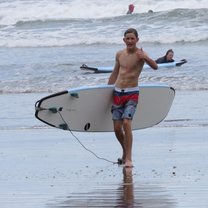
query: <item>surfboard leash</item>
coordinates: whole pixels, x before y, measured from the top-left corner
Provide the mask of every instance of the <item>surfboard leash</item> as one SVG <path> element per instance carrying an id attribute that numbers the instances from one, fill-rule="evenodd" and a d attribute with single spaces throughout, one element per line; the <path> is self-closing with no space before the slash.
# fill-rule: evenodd
<path id="1" fill-rule="evenodd" d="M 37 101 L 35 104 L 35 110 L 38 111 L 43 111 L 47 110 L 53 113 L 58 113 L 62 120 L 64 124 L 60 125 L 60 129 L 61 128 L 64 130 L 68 130 L 71 134 L 78 142 L 84 149 L 92 154 L 98 159 L 103 160 L 110 163 L 115 164 L 120 164 L 120 161 L 115 162 L 99 156 L 94 152 L 85 146 L 80 140 L 73 132 L 70 128 L 68 124 L 64 118 L 63 117 L 61 113 L 62 109 L 63 109 L 62 107 L 58 109 L 55 107 L 47 108 L 39 107 L 37 106 L 40 101 Z"/>
<path id="2" fill-rule="evenodd" d="M 119 164 L 119 162 L 115 162 L 99 156 L 94 152 L 85 146 L 80 140 L 73 132 L 70 128 L 68 124 L 63 117 L 60 111 L 57 111 L 57 112 L 60 116 L 62 120 L 67 128 L 64 130 L 68 130 L 71 134 L 78 142 L 84 149 L 92 154 L 98 159 L 103 160 L 110 163 L 115 164 Z"/>

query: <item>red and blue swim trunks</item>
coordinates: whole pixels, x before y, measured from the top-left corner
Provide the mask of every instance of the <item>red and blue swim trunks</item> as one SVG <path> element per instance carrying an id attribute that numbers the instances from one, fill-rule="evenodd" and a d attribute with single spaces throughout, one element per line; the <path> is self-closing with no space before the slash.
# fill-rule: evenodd
<path id="1" fill-rule="evenodd" d="M 139 97 L 139 87 L 127 88 L 122 89 L 115 87 L 113 94 L 113 104 L 111 110 L 112 114 L 112 118 L 113 120 L 117 120 L 130 119 L 132 120 L 138 103 Z"/>

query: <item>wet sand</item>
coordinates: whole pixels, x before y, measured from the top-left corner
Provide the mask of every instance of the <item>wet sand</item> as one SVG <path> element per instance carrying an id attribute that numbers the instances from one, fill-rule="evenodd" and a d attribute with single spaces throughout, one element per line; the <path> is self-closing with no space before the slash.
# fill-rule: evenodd
<path id="1" fill-rule="evenodd" d="M 71 136 L 69 132 L 55 129 L 35 129 L 31 130 L 24 129 L 20 130 L 1 131 L 0 162 L 1 169 L 0 176 L 0 199 L 2 208 L 43 207 L 143 207 L 155 207 L 159 208 L 164 207 L 207 207 L 208 201 L 207 197 L 208 191 L 208 171 L 207 166 L 208 154 L 208 141 L 205 135 L 208 135 L 208 128 L 204 127 L 155 127 L 153 128 L 134 132 L 134 138 L 133 160 L 135 166 L 132 170 L 98 159 L 93 155 L 87 151 Z M 114 161 L 120 156 L 120 151 L 119 146 L 112 133 L 98 134 L 90 134 L 76 133 L 76 135 L 88 148 L 96 153 L 101 157 Z"/>
<path id="2" fill-rule="evenodd" d="M 91 153 L 85 150 L 69 132 L 49 127 L 34 118 L 34 102 L 45 95 L 35 94 L 2 94 L 0 100 L 2 104 L 0 122 L 0 208 L 52 208 L 75 207 L 125 207 L 154 208 L 206 208 L 208 203 L 208 170 L 207 166 L 208 156 L 208 142 L 207 138 L 208 132 L 208 107 L 207 103 L 208 95 L 207 91 L 177 91 L 173 105 L 165 121 L 154 127 L 134 132 L 133 155 L 134 169 L 125 169 L 121 166 L 97 158 Z M 85 146 L 98 155 L 111 161 L 116 161 L 121 155 L 121 149 L 113 133 L 74 133 Z"/>

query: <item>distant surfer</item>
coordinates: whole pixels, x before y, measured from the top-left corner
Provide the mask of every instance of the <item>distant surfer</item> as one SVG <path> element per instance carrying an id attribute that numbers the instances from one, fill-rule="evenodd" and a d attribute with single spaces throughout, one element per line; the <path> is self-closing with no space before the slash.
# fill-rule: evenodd
<path id="1" fill-rule="evenodd" d="M 132 128 L 132 120 L 138 103 L 139 97 L 139 93 L 138 80 L 141 72 L 145 62 L 152 68 L 156 70 L 158 68 L 157 63 L 146 54 L 143 50 L 138 48 L 136 44 L 139 40 L 137 30 L 130 28 L 125 31 L 123 40 L 126 45 L 125 49 L 121 50 L 116 53 L 115 62 L 114 68 L 108 80 L 108 84 L 115 84 L 115 88 L 113 94 L 113 100 L 112 109 L 111 109 L 115 135 L 121 145 L 123 152 L 122 158 L 117 161 L 121 163 L 128 167 L 133 168 L 132 159 L 132 143 L 133 139 Z"/>
<path id="2" fill-rule="evenodd" d="M 157 59 L 156 62 L 156 63 L 160 64 L 163 63 L 167 63 L 174 62 L 173 55 L 174 57 L 174 51 L 171 49 L 169 49 L 164 56 Z"/>
<path id="3" fill-rule="evenodd" d="M 127 13 L 125 14 L 132 14 L 134 10 L 134 4 L 129 4 Z"/>

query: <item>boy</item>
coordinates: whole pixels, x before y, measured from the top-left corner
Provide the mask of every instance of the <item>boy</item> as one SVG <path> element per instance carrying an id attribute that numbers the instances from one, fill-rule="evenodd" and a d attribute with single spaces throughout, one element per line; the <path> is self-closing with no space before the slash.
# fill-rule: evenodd
<path id="1" fill-rule="evenodd" d="M 133 138 L 132 131 L 132 121 L 135 110 L 138 103 L 139 95 L 138 80 L 144 64 L 145 62 L 151 67 L 156 70 L 158 66 L 155 61 L 148 56 L 143 50 L 138 48 L 136 45 L 139 40 L 137 31 L 133 28 L 129 28 L 129 29 L 125 31 L 123 40 L 126 45 L 126 48 L 122 50 L 117 52 L 116 56 L 116 60 L 115 64 L 114 69 L 109 78 L 108 84 L 115 84 L 115 87 L 113 95 L 112 116 L 113 121 L 114 125 L 114 131 L 117 138 L 122 147 L 123 153 L 121 161 L 125 167 L 133 168 L 132 159 L 132 142 Z"/>

